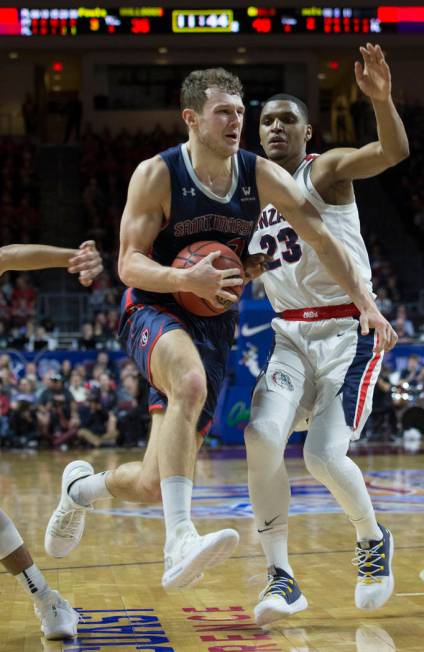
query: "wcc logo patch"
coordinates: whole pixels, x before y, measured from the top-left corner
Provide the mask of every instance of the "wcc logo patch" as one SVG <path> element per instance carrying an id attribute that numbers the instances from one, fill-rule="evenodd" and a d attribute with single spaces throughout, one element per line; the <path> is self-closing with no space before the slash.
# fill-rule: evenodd
<path id="1" fill-rule="evenodd" d="M 148 328 L 144 328 L 141 334 L 140 339 L 140 345 L 143 349 L 146 346 L 149 340 L 149 338 L 150 332 Z"/>
<path id="2" fill-rule="evenodd" d="M 289 375 L 281 371 L 273 371 L 271 378 L 273 383 L 279 387 L 287 389 L 292 392 L 294 391 L 294 387 Z"/>

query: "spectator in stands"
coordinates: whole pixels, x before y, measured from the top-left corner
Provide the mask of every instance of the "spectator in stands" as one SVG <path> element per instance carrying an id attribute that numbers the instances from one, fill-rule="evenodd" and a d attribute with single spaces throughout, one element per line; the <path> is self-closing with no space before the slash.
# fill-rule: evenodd
<path id="1" fill-rule="evenodd" d="M 103 407 L 101 403 L 101 398 L 99 390 L 94 389 L 90 391 L 88 398 L 88 405 L 80 404 L 79 411 L 80 426 L 77 432 L 79 439 L 86 442 L 92 446 L 97 448 L 106 445 L 112 445 L 116 443 L 118 432 L 116 426 L 116 418 L 114 414 Z"/>
<path id="2" fill-rule="evenodd" d="M 96 342 L 95 342 L 93 325 L 89 322 L 85 322 L 81 328 L 81 336 L 78 341 L 78 350 L 90 350 L 95 349 Z"/>
<path id="3" fill-rule="evenodd" d="M 2 379 L 4 388 L 10 393 L 16 385 L 17 380 L 13 370 L 9 354 L 4 354 L 0 356 L 0 378 Z"/>
<path id="4" fill-rule="evenodd" d="M 402 304 L 397 307 L 396 317 L 392 322 L 393 329 L 394 328 L 398 334 L 399 342 L 409 342 L 414 338 L 415 334 L 415 330 L 412 321 L 408 320 L 407 314 L 406 307 Z"/>
<path id="5" fill-rule="evenodd" d="M 18 394 L 13 403 L 13 408 L 10 415 L 10 433 L 13 446 L 25 448 L 37 448 L 40 440 L 37 419 L 36 407 L 34 401 L 29 401 L 26 394 Z"/>
<path id="6" fill-rule="evenodd" d="M 72 372 L 72 364 L 70 360 L 68 359 L 64 359 L 61 364 L 60 370 L 60 374 L 61 374 L 64 380 L 65 386 L 67 386 L 70 381 L 71 376 Z"/>
<path id="7" fill-rule="evenodd" d="M 55 447 L 65 444 L 75 437 L 78 423 L 78 418 L 77 407 L 72 395 L 64 386 L 63 381 L 63 377 L 57 373 L 51 373 L 48 378 L 48 387 L 44 390 L 39 398 L 37 416 L 38 424 L 43 437 Z"/>
<path id="8" fill-rule="evenodd" d="M 20 396 L 22 401 L 27 401 L 27 403 L 35 403 L 36 398 L 33 384 L 31 383 L 29 379 L 25 377 L 19 379 L 17 388 L 16 393 L 13 394 L 13 400 L 19 400 L 15 397 L 18 395 Z"/>
<path id="9" fill-rule="evenodd" d="M 116 389 L 114 381 L 110 377 L 109 373 L 102 372 L 99 376 L 98 380 L 99 384 L 98 393 L 99 391 L 99 399 L 102 407 L 108 411 L 113 411 L 116 405 L 117 401 Z"/>
<path id="10" fill-rule="evenodd" d="M 422 379 L 423 365 L 421 364 L 419 355 L 415 354 L 408 355 L 406 367 L 401 371 L 399 379 L 401 382 L 405 382 L 414 387 L 421 382 Z"/>
<path id="11" fill-rule="evenodd" d="M 79 371 L 74 369 L 71 374 L 70 381 L 68 389 L 72 395 L 73 399 L 77 404 L 84 403 L 87 398 L 87 390 L 84 385 L 83 381 L 83 377 Z"/>

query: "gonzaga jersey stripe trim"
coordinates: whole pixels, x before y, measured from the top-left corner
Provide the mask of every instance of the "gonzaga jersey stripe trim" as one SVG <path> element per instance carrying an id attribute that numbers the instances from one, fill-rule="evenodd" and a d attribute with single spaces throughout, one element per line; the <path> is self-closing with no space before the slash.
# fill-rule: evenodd
<path id="1" fill-rule="evenodd" d="M 377 364 L 382 357 L 381 351 L 377 353 L 374 353 L 373 357 L 368 364 L 359 388 L 359 394 L 354 425 L 355 430 L 359 426 L 364 408 L 372 377 L 374 371 Z M 378 345 L 378 337 L 379 336 L 375 335 L 375 345 Z"/>
<path id="2" fill-rule="evenodd" d="M 360 325 L 358 325 L 357 333 L 358 337 L 355 355 L 347 371 L 342 385 L 338 393 L 342 395 L 342 402 L 347 425 L 356 429 L 363 411 L 373 371 L 381 355 L 379 354 L 374 354 L 375 338 L 374 333 L 365 336 L 361 334 Z M 360 404 L 360 413 L 358 419 L 358 408 Z M 374 358 L 377 358 L 374 363 Z"/>

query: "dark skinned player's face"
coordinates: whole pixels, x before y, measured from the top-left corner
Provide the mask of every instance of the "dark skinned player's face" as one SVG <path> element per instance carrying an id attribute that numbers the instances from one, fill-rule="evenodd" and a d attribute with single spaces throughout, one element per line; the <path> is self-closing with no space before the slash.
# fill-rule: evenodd
<path id="1" fill-rule="evenodd" d="M 273 161 L 282 163 L 304 155 L 305 151 L 306 143 L 311 137 L 311 126 L 306 122 L 302 113 L 296 103 L 288 100 L 274 100 L 267 103 L 264 107 L 261 114 L 259 132 L 261 144 L 268 158 Z"/>

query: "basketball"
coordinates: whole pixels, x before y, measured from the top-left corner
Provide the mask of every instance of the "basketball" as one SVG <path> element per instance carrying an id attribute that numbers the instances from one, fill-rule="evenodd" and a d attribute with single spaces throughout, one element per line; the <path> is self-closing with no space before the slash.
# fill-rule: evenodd
<path id="1" fill-rule="evenodd" d="M 220 250 L 221 255 L 213 261 L 214 268 L 221 269 L 238 268 L 240 271 L 240 275 L 244 280 L 244 269 L 241 261 L 231 248 L 219 242 L 211 241 L 200 241 L 187 246 L 182 249 L 172 263 L 172 267 L 181 268 L 191 267 L 212 252 Z M 178 292 L 173 295 L 178 304 L 190 313 L 200 316 L 205 316 L 209 317 L 221 314 L 235 304 L 222 300 L 222 309 L 218 309 L 211 305 L 207 300 L 196 295 L 190 292 Z M 242 285 L 225 288 L 227 292 L 231 292 L 240 297 L 243 289 Z"/>

